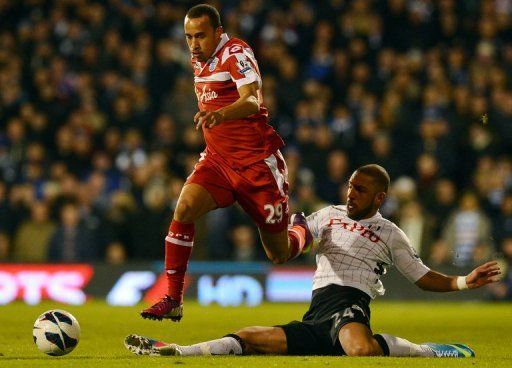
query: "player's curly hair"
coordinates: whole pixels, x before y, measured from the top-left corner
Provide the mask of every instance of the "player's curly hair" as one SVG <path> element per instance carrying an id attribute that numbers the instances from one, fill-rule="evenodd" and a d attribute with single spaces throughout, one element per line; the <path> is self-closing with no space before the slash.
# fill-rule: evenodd
<path id="1" fill-rule="evenodd" d="M 360 167 L 354 172 L 361 173 L 369 176 L 374 179 L 377 184 L 381 187 L 383 192 L 387 193 L 390 185 L 390 179 L 389 175 L 386 170 L 386 169 L 379 165 L 375 164 L 369 164 Z"/>
<path id="2" fill-rule="evenodd" d="M 206 4 L 200 4 L 195 6 L 194 6 L 187 11 L 186 17 L 191 18 L 199 18 L 205 15 L 208 17 L 213 28 L 216 29 L 222 26 L 219 12 L 216 8 L 210 5 Z"/>

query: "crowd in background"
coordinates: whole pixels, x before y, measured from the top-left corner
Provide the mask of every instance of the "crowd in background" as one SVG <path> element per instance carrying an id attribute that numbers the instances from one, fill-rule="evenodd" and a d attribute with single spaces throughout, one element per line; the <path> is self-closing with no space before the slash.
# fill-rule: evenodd
<path id="1" fill-rule="evenodd" d="M 399 225 L 427 264 L 467 266 L 497 257 L 512 266 L 512 0 L 352 0 L 305 1 L 228 0 L 211 2 L 221 11 L 225 32 L 248 42 L 253 47 L 263 76 L 264 101 L 270 112 L 270 122 L 286 141 L 284 152 L 289 169 L 291 210 L 309 213 L 325 205 L 345 203 L 346 183 L 351 171 L 361 164 L 378 163 L 385 167 L 393 178 L 389 197 L 381 212 Z M 196 131 L 192 119 L 197 110 L 189 53 L 183 35 L 183 18 L 192 1 L 119 0 L 97 1 L 77 0 L 0 0 L 0 260 L 27 262 L 104 260 L 113 263 L 144 259 L 163 259 L 163 242 L 181 187 L 205 146 L 201 133 Z M 235 207 L 211 212 L 198 223 L 193 259 L 263 260 L 264 256 L 253 223 L 239 208 Z M 495 290 L 497 298 L 512 297 L 512 271 Z"/>

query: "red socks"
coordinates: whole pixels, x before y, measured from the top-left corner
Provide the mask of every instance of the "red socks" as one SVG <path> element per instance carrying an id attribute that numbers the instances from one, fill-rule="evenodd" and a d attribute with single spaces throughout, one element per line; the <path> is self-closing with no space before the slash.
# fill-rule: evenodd
<path id="1" fill-rule="evenodd" d="M 305 245 L 306 239 L 306 234 L 305 230 L 302 226 L 296 225 L 288 229 L 288 235 L 290 246 L 290 255 L 288 259 L 289 260 L 295 259 L 297 257 L 301 254 Z"/>
<path id="2" fill-rule="evenodd" d="M 165 239 L 165 267 L 168 284 L 168 295 L 173 299 L 181 303 L 183 299 L 184 278 L 193 247 L 194 231 L 194 223 L 181 223 L 175 220 L 172 220 L 167 237 Z M 292 260 L 301 254 L 305 245 L 306 238 L 305 233 L 305 229 L 301 226 L 296 225 L 288 229 L 288 234 L 290 245 L 290 255 L 288 260 Z"/>
<path id="3" fill-rule="evenodd" d="M 167 237 L 165 239 L 165 267 L 168 284 L 168 295 L 173 299 L 181 303 L 183 298 L 184 279 L 190 257 L 192 252 L 194 235 L 194 223 L 181 223 L 175 220 L 172 220 Z"/>

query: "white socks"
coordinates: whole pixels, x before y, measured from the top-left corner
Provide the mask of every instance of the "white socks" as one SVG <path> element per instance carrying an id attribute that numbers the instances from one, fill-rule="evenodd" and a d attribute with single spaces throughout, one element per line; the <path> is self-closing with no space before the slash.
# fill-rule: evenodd
<path id="1" fill-rule="evenodd" d="M 180 350 L 182 356 L 189 356 L 212 355 L 242 355 L 243 351 L 241 344 L 241 339 L 240 341 L 232 335 L 229 335 L 222 338 L 218 339 L 187 346 L 178 346 L 179 352 Z"/>
<path id="2" fill-rule="evenodd" d="M 426 345 L 420 345 L 412 343 L 402 338 L 393 336 L 388 334 L 379 334 L 385 341 L 388 347 L 389 351 L 389 356 L 396 357 L 435 357 L 434 353 L 431 348 Z"/>

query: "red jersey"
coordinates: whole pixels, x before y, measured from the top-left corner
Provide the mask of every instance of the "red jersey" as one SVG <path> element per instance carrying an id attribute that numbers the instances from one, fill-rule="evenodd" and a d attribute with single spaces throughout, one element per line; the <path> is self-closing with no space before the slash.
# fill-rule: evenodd
<path id="1" fill-rule="evenodd" d="M 257 63 L 252 50 L 244 41 L 235 38 L 231 39 L 224 33 L 220 42 L 211 58 L 205 62 L 199 62 L 193 59 L 195 90 L 198 100 L 199 111 L 215 111 L 236 101 L 240 97 L 237 88 L 255 82 L 259 83 L 258 99 L 262 101 L 261 87 L 262 83 Z M 268 116 L 267 110 L 260 102 L 260 112 L 241 119 L 225 121 L 211 128 L 202 128 L 207 147 L 205 152 L 225 161 L 233 168 L 241 168 L 263 160 L 284 146 L 284 142 L 275 131 L 267 122 Z"/>

